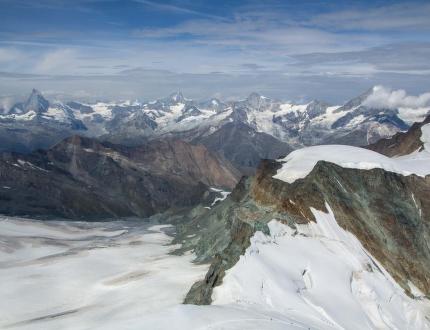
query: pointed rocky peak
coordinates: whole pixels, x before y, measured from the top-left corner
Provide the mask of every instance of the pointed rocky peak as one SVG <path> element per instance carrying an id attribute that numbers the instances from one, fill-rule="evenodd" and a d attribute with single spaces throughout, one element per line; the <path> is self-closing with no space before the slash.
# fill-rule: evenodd
<path id="1" fill-rule="evenodd" d="M 136 111 L 132 117 L 132 122 L 135 128 L 144 130 L 149 129 L 149 128 L 153 130 L 157 128 L 158 124 L 149 116 L 143 111 L 139 110 L 141 111 Z"/>
<path id="2" fill-rule="evenodd" d="M 336 110 L 336 112 L 351 110 L 351 109 L 359 107 L 370 95 L 374 93 L 375 88 L 378 88 L 378 86 L 374 86 L 362 94 L 352 99 L 343 105 L 343 106 Z"/>
<path id="3" fill-rule="evenodd" d="M 270 109 L 274 104 L 273 100 L 267 97 L 261 95 L 255 92 L 254 92 L 249 95 L 245 101 L 246 106 L 252 110 L 263 111 Z"/>
<path id="4" fill-rule="evenodd" d="M 306 111 L 309 116 L 309 118 L 313 118 L 325 113 L 327 109 L 330 105 L 327 103 L 323 101 L 315 100 L 312 100 L 308 105 L 307 104 Z"/>
<path id="5" fill-rule="evenodd" d="M 185 101 L 185 99 L 183 95 L 179 90 L 178 92 L 171 94 L 169 97 L 171 101 L 171 102 L 176 103 L 184 103 Z"/>
<path id="6" fill-rule="evenodd" d="M 211 98 L 211 99 L 203 101 L 198 103 L 198 107 L 201 109 L 206 109 L 214 111 L 219 112 L 223 111 L 226 107 L 226 104 L 220 101 L 219 99 L 215 98 Z"/>
<path id="7" fill-rule="evenodd" d="M 49 101 L 44 98 L 41 92 L 36 89 L 33 89 L 32 92 L 27 100 L 24 105 L 24 111 L 26 112 L 30 111 L 34 111 L 37 113 L 41 113 L 46 112 L 49 107 Z"/>
<path id="8" fill-rule="evenodd" d="M 255 92 L 252 92 L 247 98 L 246 100 L 249 102 L 259 101 L 262 97 L 259 93 Z"/>

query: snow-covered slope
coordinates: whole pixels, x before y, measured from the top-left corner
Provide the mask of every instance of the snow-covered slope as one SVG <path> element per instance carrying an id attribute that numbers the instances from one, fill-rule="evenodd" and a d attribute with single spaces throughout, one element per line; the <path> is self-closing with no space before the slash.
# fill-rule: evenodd
<path id="1" fill-rule="evenodd" d="M 404 175 L 408 175 L 415 174 L 421 176 L 425 176 L 430 174 L 430 123 L 422 127 L 422 134 L 421 139 L 424 144 L 424 149 L 408 155 L 392 158 L 383 155 L 373 151 L 357 147 L 338 145 L 333 145 L 315 146 L 301 149 L 294 151 L 284 158 L 279 160 L 283 165 L 278 171 L 274 178 L 290 183 L 307 176 L 312 170 L 318 161 L 325 161 L 333 163 L 346 168 L 368 169 L 379 168 Z"/>
<path id="2" fill-rule="evenodd" d="M 172 238 L 164 233 L 170 226 L 147 226 L 138 221 L 96 223 L 52 221 L 48 222 L 9 218 L 0 218 L 0 237 L 2 244 L 0 251 L 0 280 L 5 285 L 0 285 L 0 328 L 21 329 L 153 329 L 144 326 L 152 314 L 157 320 L 157 313 L 161 313 L 168 308 L 179 305 L 189 286 L 203 275 L 208 266 L 192 264 L 193 255 L 175 256 L 170 254 L 177 246 L 169 244 Z M 171 316 L 170 322 L 175 322 Z"/>
<path id="3" fill-rule="evenodd" d="M 273 220 L 269 222 L 270 236 L 256 231 L 245 254 L 234 267 L 228 270 L 222 285 L 216 288 L 213 295 L 214 303 L 209 306 L 181 305 L 182 301 L 191 284 L 204 276 L 208 266 L 192 264 L 193 255 L 188 253 L 182 256 L 170 254 L 179 245 L 169 245 L 171 239 L 164 231 L 173 229 L 168 226 L 148 226 L 139 221 L 96 223 L 51 221 L 47 222 L 8 218 L 0 219 L 0 237 L 3 243 L 1 251 L 0 280 L 11 285 L 0 285 L 1 298 L 0 303 L 0 327 L 15 329 L 173 329 L 283 329 L 430 329 L 425 317 L 429 312 L 428 300 L 419 298 L 420 294 L 416 289 L 417 299 L 408 298 L 377 261 L 372 258 L 355 237 L 338 226 L 328 205 L 329 213 L 312 210 L 318 222 L 292 228 Z"/>
<path id="4" fill-rule="evenodd" d="M 269 223 L 270 235 L 266 236 L 261 232 L 256 232 L 251 241 L 251 245 L 235 266 L 228 271 L 221 286 L 215 288 L 213 296 L 215 306 L 239 306 L 243 308 L 269 315 L 275 311 L 292 322 L 305 324 L 306 328 L 329 329 L 430 329 L 430 322 L 426 318 L 430 311 L 430 305 L 427 299 L 413 299 L 407 296 L 380 264 L 365 250 L 358 239 L 338 226 L 330 207 L 326 203 L 327 213 L 312 209 L 317 222 L 304 225 L 297 225 L 293 228 L 274 220 Z M 418 298 L 420 293 L 416 291 Z"/>

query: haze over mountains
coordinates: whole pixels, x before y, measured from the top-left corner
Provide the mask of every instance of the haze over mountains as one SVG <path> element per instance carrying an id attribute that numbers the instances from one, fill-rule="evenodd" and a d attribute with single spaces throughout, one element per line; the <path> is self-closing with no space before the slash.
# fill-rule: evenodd
<path id="1" fill-rule="evenodd" d="M 195 101 L 184 97 L 181 93 L 176 93 L 162 99 L 145 103 L 137 102 L 99 102 L 91 104 L 74 101 L 63 103 L 56 101 L 50 102 L 35 88 L 27 99 L 2 109 L 0 117 L 0 135 L 3 141 L 0 150 L 9 151 L 30 152 L 36 149 L 50 147 L 67 137 L 75 134 L 131 146 L 140 144 L 145 140 L 164 138 L 180 139 L 193 144 L 202 144 L 211 150 L 219 153 L 229 160 L 241 171 L 250 174 L 262 158 L 276 158 L 302 146 L 337 143 L 352 145 L 365 145 L 406 130 L 413 122 L 422 120 L 430 109 L 429 101 L 424 98 L 421 102 L 388 102 L 394 93 L 379 85 L 340 106 L 330 105 L 325 102 L 316 100 L 306 104 L 296 104 L 270 99 L 253 92 L 244 100 L 224 102 L 220 100 Z M 382 102 L 380 98 L 388 93 L 388 101 Z"/>

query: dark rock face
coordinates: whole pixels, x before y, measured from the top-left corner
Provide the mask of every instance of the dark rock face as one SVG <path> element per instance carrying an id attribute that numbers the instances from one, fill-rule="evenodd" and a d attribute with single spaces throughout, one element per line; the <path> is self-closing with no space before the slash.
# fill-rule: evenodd
<path id="1" fill-rule="evenodd" d="M 413 152 L 422 148 L 423 144 L 420 139 L 421 135 L 421 127 L 426 124 L 430 123 L 430 116 L 428 116 L 423 122 L 419 123 L 414 123 L 411 127 L 407 132 L 401 132 L 396 134 L 392 137 L 388 139 L 382 139 L 375 143 L 364 147 L 377 152 L 385 155 L 389 157 L 405 155 L 409 154 Z"/>
<path id="2" fill-rule="evenodd" d="M 266 158 L 270 158 L 274 159 L 286 155 L 293 150 L 288 144 L 284 143 L 269 135 L 264 133 L 257 132 L 249 126 L 242 123 L 233 122 L 224 125 L 217 131 L 210 135 L 197 140 L 211 150 L 220 153 L 245 175 L 249 175 L 254 173 L 257 166 L 261 159 Z"/>
<path id="3" fill-rule="evenodd" d="M 430 237 L 430 179 L 413 176 L 406 177 L 379 169 L 369 170 L 346 169 L 331 163 L 319 162 L 308 176 L 291 184 L 272 178 L 280 165 L 277 161 L 265 160 L 261 164 L 254 178 L 242 179 L 228 199 L 205 213 L 198 215 L 194 212 L 185 222 L 182 218 L 179 231 L 183 236 L 192 233 L 197 235 L 196 241 L 188 242 L 188 249 L 193 249 L 198 256 L 198 261 L 210 261 L 211 265 L 204 279 L 194 284 L 185 298 L 185 303 L 200 304 L 211 304 L 212 289 L 221 283 L 226 271 L 234 265 L 249 246 L 252 235 L 258 230 L 265 231 L 267 222 L 274 218 L 289 225 L 305 224 L 315 220 L 310 207 L 327 212 L 325 202 L 329 204 L 339 225 L 356 236 L 371 255 L 376 258 L 401 286 L 410 294 L 409 280 L 428 296 L 430 292 L 430 252 L 428 248 Z"/>
<path id="4" fill-rule="evenodd" d="M 253 227 L 245 222 L 239 221 L 233 221 L 228 231 L 230 235 L 230 242 L 222 252 L 215 255 L 210 267 L 203 281 L 201 281 L 194 284 L 188 293 L 184 301 L 185 304 L 209 305 L 212 301 L 211 297 L 213 288 L 221 284 L 226 270 L 232 267 L 238 262 L 240 255 L 244 254 L 250 243 L 250 239 L 255 231 Z"/>
<path id="5" fill-rule="evenodd" d="M 306 113 L 307 113 L 310 119 L 314 118 L 320 115 L 325 113 L 327 109 L 330 105 L 328 103 L 316 100 L 312 100 L 314 101 L 310 102 L 306 109 Z"/>
<path id="6" fill-rule="evenodd" d="M 82 104 L 77 102 L 71 101 L 72 102 L 68 102 L 66 105 L 72 109 L 78 110 L 82 113 L 89 114 L 89 113 L 93 113 L 95 111 L 90 106 Z"/>
<path id="7" fill-rule="evenodd" d="M 251 111 L 253 110 L 258 111 L 262 111 L 271 110 L 279 107 L 279 102 L 273 100 L 269 98 L 265 97 L 262 96 L 257 93 L 253 92 L 243 101 L 238 101 L 237 104 L 240 107 L 247 109 L 247 111 Z"/>
<path id="8" fill-rule="evenodd" d="M 207 101 L 200 102 L 197 104 L 198 108 L 211 110 L 216 112 L 219 113 L 223 111 L 227 108 L 227 105 L 219 100 L 215 98 L 214 98 Z"/>
<path id="9" fill-rule="evenodd" d="M 201 113 L 201 112 L 197 107 L 193 106 L 187 106 L 182 112 L 184 113 L 176 119 L 177 122 L 180 122 L 185 119 L 191 117 L 195 116 L 199 116 Z"/>
<path id="10" fill-rule="evenodd" d="M 244 176 L 226 200 L 209 210 L 198 208 L 176 220 L 181 225 L 177 226 L 178 235 L 174 241 L 183 243 L 183 239 L 191 234 L 196 238 L 187 239 L 183 245 L 182 250 L 193 250 L 197 255 L 197 262 L 211 262 L 211 265 L 204 279 L 194 284 L 185 298 L 184 303 L 191 304 L 210 304 L 213 288 L 221 284 L 226 270 L 234 266 L 250 244 L 250 239 L 257 229 L 268 233 L 267 223 L 277 213 L 268 213 L 264 207 L 258 207 L 249 196 L 249 187 L 251 180 Z"/>
<path id="11" fill-rule="evenodd" d="M 23 106 L 23 110 L 26 112 L 30 111 L 34 111 L 37 113 L 41 113 L 46 112 L 49 107 L 49 103 L 42 95 L 38 90 L 34 89 L 33 89 L 31 94 L 27 101 L 25 102 Z"/>
<path id="12" fill-rule="evenodd" d="M 319 162 L 307 177 L 290 184 L 272 178 L 279 164 L 272 161 L 263 161 L 258 171 L 252 187 L 252 197 L 264 205 L 271 205 L 280 211 L 288 214 L 298 222 L 314 221 L 310 207 L 325 211 L 325 201 L 329 204 L 333 211 L 339 225 L 356 236 L 367 250 L 382 264 L 405 290 L 409 292 L 408 279 L 426 294 L 430 294 L 430 252 L 428 248 L 430 237 L 430 177 L 423 178 L 413 175 L 408 177 L 378 169 L 368 170 L 346 169 L 331 163 Z"/>
<path id="13" fill-rule="evenodd" d="M 148 216 L 172 207 L 192 206 L 202 199 L 209 186 L 232 188 L 237 180 L 237 174 L 231 165 L 210 153 L 202 146 L 192 146 L 180 141 L 156 141 L 144 146 L 136 147 L 125 147 L 104 143 L 91 139 L 74 136 L 65 140 L 47 151 L 40 151 L 27 155 L 3 153 L 0 162 L 0 180 L 2 186 L 0 196 L 0 213 L 12 215 L 53 216 L 69 218 L 92 217 Z"/>
<path id="14" fill-rule="evenodd" d="M 359 106 L 373 93 L 373 88 L 371 88 L 367 90 L 367 91 L 360 95 L 352 99 L 346 103 L 341 107 L 337 109 L 336 108 L 336 112 L 340 112 L 348 110 L 350 110 Z"/>
<path id="15" fill-rule="evenodd" d="M 56 143 L 76 132 L 85 132 L 86 129 L 81 122 L 73 122 L 72 125 L 65 125 L 38 120 L 23 122 L 9 122 L 0 120 L 0 152 L 13 150 L 17 152 L 28 153 L 40 148 L 48 148 L 52 146 Z"/>
<path id="16" fill-rule="evenodd" d="M 106 129 L 111 133 L 106 136 L 100 138 L 116 143 L 130 145 L 140 145 L 148 136 L 152 134 L 153 130 L 157 127 L 157 123 L 146 114 L 139 110 L 131 113 L 131 109 L 123 110 L 125 109 L 120 109 L 121 112 L 112 120 L 106 124 Z"/>
<path id="17" fill-rule="evenodd" d="M 361 115 L 362 116 L 366 117 L 368 122 L 377 122 L 383 124 L 389 124 L 398 128 L 401 130 L 406 130 L 410 127 L 397 116 L 398 112 L 397 110 L 385 109 L 374 109 L 361 106 L 353 111 L 348 113 L 337 120 L 332 124 L 332 129 L 337 129 L 343 127 L 347 125 L 354 119 Z"/>

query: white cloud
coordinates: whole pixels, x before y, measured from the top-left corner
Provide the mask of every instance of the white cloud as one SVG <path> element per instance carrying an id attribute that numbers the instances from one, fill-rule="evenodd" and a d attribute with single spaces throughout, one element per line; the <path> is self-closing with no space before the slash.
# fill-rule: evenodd
<path id="1" fill-rule="evenodd" d="M 405 90 L 400 89 L 394 90 L 387 88 L 383 86 L 376 86 L 373 88 L 373 92 L 363 103 L 364 105 L 372 107 L 381 107 L 393 109 L 402 108 L 408 108 L 417 109 L 426 107 L 430 107 L 430 91 L 419 95 L 418 96 L 408 95 Z"/>
<path id="2" fill-rule="evenodd" d="M 158 41 L 164 42 L 168 38 L 175 38 L 185 46 L 202 46 L 219 50 L 224 48 L 241 50 L 245 53 L 253 53 L 263 57 L 268 55 L 285 56 L 285 54 L 298 54 L 310 52 L 333 52 L 358 50 L 377 45 L 380 39 L 373 36 L 355 34 L 346 36 L 338 33 L 310 27 L 303 27 L 298 22 L 285 20 L 280 16 L 276 21 L 271 16 L 267 17 L 262 16 L 257 18 L 242 16 L 229 21 L 218 21 L 207 19 L 193 19 L 172 27 L 160 28 L 146 28 L 134 31 L 134 36 L 142 38 L 146 42 L 156 43 Z M 182 36 L 189 36 L 184 41 L 180 41 Z"/>
<path id="3" fill-rule="evenodd" d="M 8 96 L 4 97 L 1 97 L 0 100 L 0 113 L 2 109 L 5 113 L 9 112 L 9 111 L 15 103 L 16 101 L 17 100 L 13 97 Z"/>

